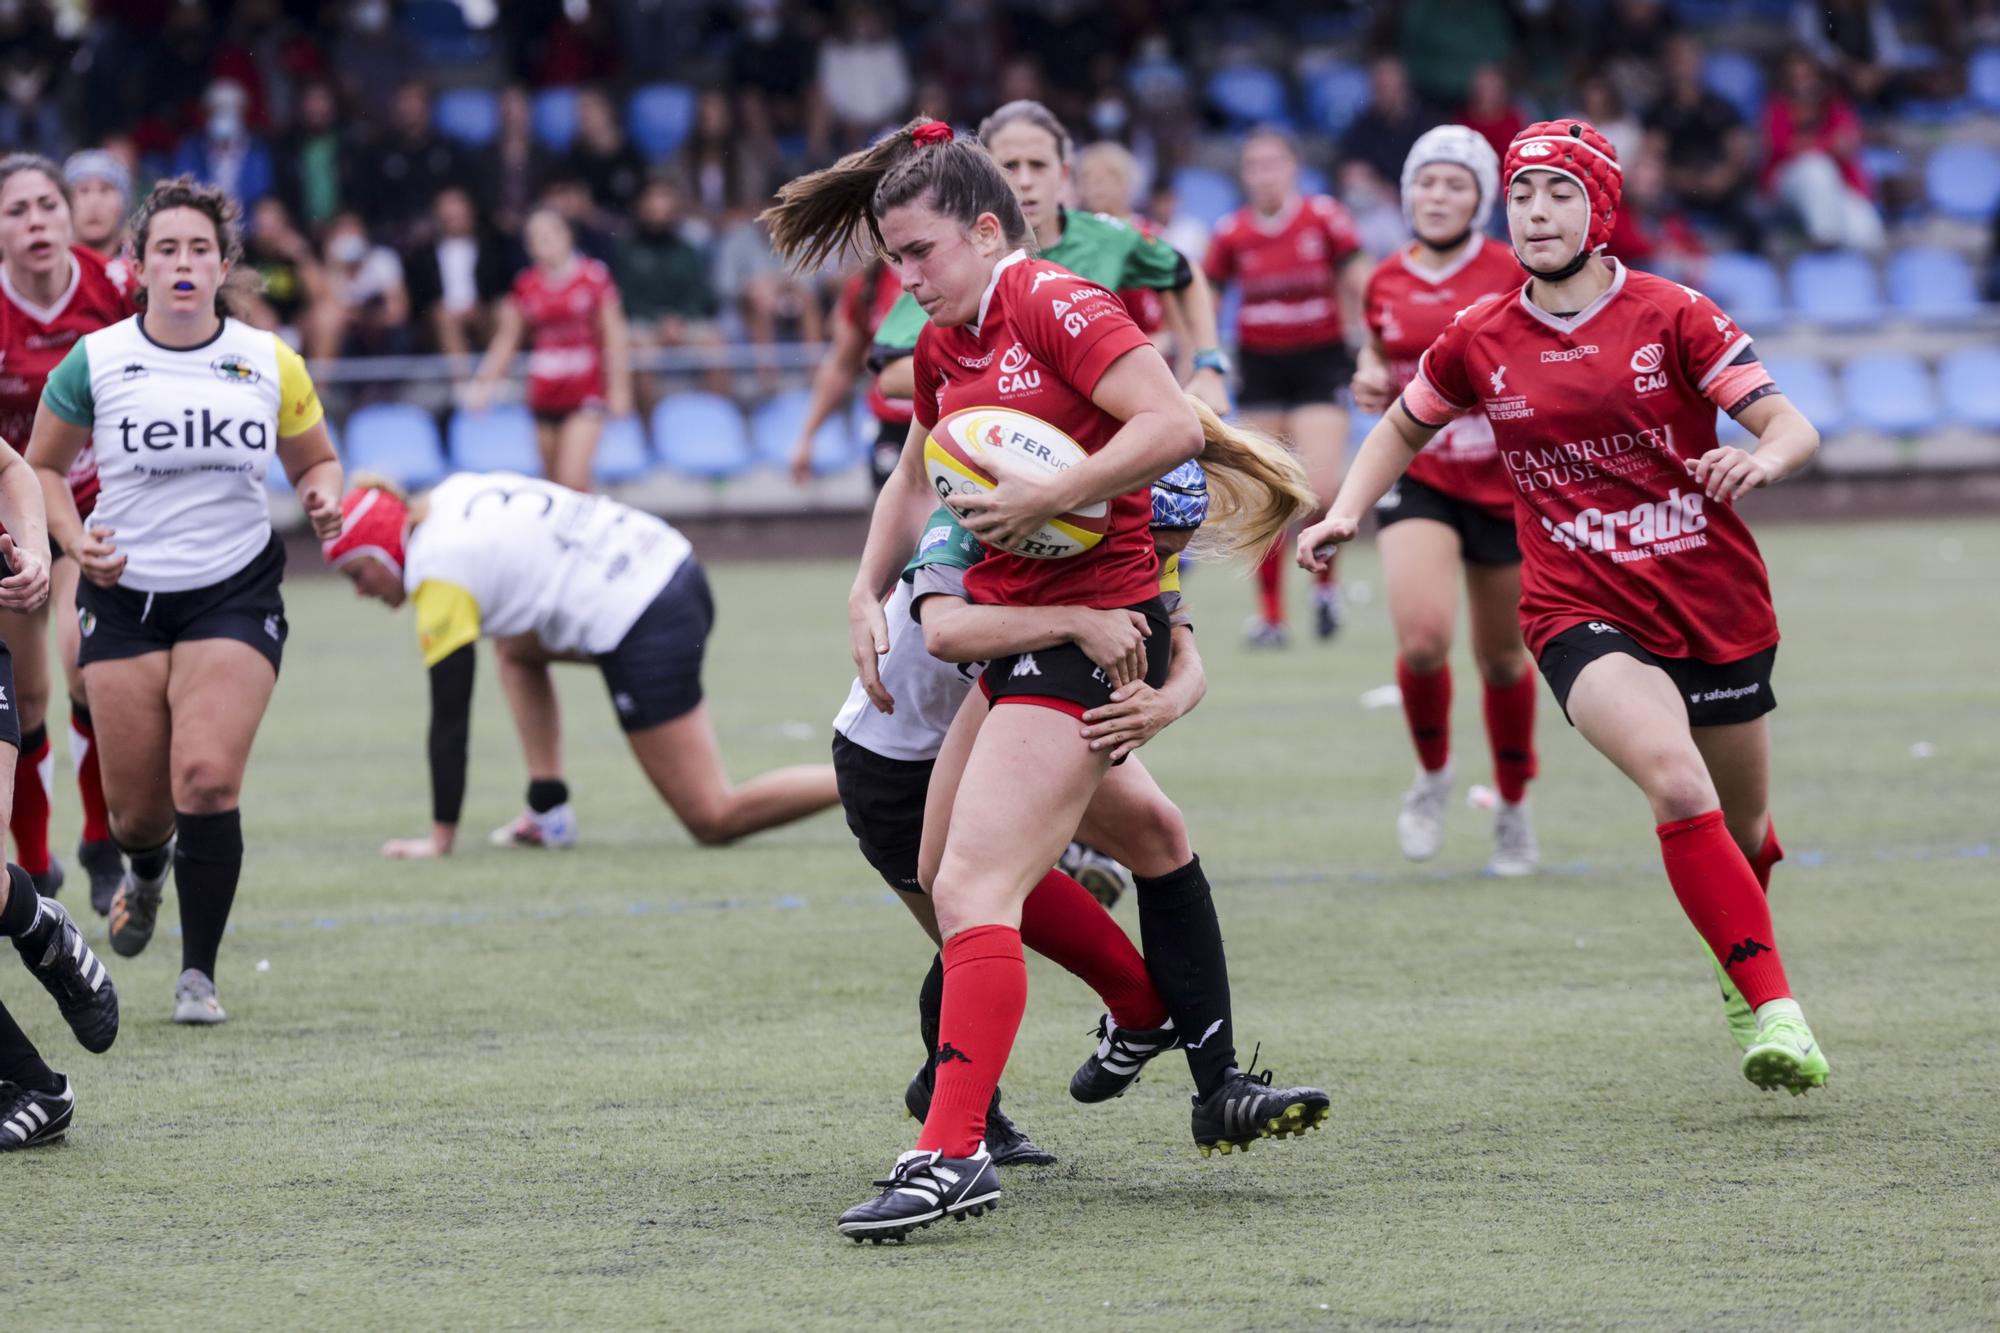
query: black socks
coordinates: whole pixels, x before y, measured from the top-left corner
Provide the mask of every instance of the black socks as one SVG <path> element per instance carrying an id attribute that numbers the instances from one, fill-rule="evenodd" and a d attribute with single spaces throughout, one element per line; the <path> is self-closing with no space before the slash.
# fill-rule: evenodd
<path id="1" fill-rule="evenodd" d="M 920 1031 L 924 1046 L 927 1069 L 934 1059 L 938 1045 L 944 982 L 944 968 L 941 953 L 936 954 L 920 991 L 919 1002 Z"/>
<path id="2" fill-rule="evenodd" d="M 198 970 L 214 980 L 217 955 L 238 884 L 243 856 L 240 810 L 233 810 L 205 815 L 176 812 L 177 840 L 174 855 L 175 879 L 183 933 L 182 968 Z"/>
<path id="3" fill-rule="evenodd" d="M 4 908 L 0 908 L 0 936 L 12 937 L 24 956 L 44 949 L 55 926 L 55 919 L 39 913 L 40 899 L 30 874 L 17 865 L 10 863 L 6 867 L 8 878 L 8 895 Z"/>
<path id="4" fill-rule="evenodd" d="M 569 801 L 569 790 L 562 779 L 533 779 L 528 786 L 526 799 L 530 810 L 536 814 L 544 814 Z"/>
<path id="5" fill-rule="evenodd" d="M 1224 946 L 1208 883 L 1196 856 L 1186 865 L 1158 878 L 1134 877 L 1142 947 L 1148 971 L 1186 1045 L 1184 1050 L 1199 1094 L 1206 1098 L 1235 1070 L 1230 992 Z"/>
<path id="6" fill-rule="evenodd" d="M 131 847 L 121 842 L 117 844 L 121 853 L 126 857 L 134 877 L 138 880 L 150 883 L 156 883 L 164 878 L 170 868 L 173 840 L 170 836 L 156 847 L 141 849 Z"/>
<path id="7" fill-rule="evenodd" d="M 62 1077 L 50 1069 L 29 1039 L 4 1007 L 0 1004 L 0 1083 L 10 1083 L 51 1094 L 59 1092 L 62 1086 Z"/>

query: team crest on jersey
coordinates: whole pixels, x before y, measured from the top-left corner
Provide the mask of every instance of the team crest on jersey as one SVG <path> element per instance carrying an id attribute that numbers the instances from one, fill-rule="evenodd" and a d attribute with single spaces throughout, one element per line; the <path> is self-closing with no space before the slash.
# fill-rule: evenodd
<path id="1" fill-rule="evenodd" d="M 1642 345 L 1632 356 L 1630 366 L 1634 374 L 1633 389 L 1636 394 L 1643 395 L 1660 391 L 1668 387 L 1668 378 L 1662 369 L 1665 359 L 1665 349 L 1662 343 L 1655 342 Z"/>
<path id="2" fill-rule="evenodd" d="M 998 391 L 1002 397 L 1031 392 L 1041 387 L 1042 381 L 1039 369 L 1032 368 L 1032 357 L 1016 342 L 1000 356 L 998 369 L 1000 373 L 997 383 Z"/>
<path id="3" fill-rule="evenodd" d="M 86 608 L 78 608 L 78 624 L 81 637 L 88 638 L 93 634 L 97 621 L 93 612 Z"/>
<path id="4" fill-rule="evenodd" d="M 234 353 L 226 353 L 211 361 L 211 367 L 217 378 L 226 382 L 244 385 L 255 385 L 261 378 L 261 373 L 246 358 Z"/>

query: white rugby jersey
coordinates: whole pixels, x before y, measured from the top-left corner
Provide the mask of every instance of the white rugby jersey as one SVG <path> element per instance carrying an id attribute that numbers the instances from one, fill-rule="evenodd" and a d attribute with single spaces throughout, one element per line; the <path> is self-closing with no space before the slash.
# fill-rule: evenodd
<path id="1" fill-rule="evenodd" d="M 416 603 L 420 641 L 429 666 L 484 634 L 503 638 L 533 631 L 550 651 L 596 655 L 613 650 L 693 552 L 687 538 L 662 520 L 612 500 L 515 473 L 454 473 L 428 494 L 428 513 L 408 538 L 403 582 Z"/>
<path id="2" fill-rule="evenodd" d="M 58 418 L 89 430 L 102 488 L 90 524 L 114 529 L 113 544 L 128 560 L 119 584 L 143 592 L 176 592 L 213 585 L 242 569 L 270 543 L 271 531 L 264 479 L 279 440 L 304 433 L 323 420 L 323 410 L 302 359 L 273 334 L 227 318 L 214 338 L 195 348 L 169 349 L 151 341 L 137 316 L 83 336 L 49 376 L 42 401 Z"/>
<path id="3" fill-rule="evenodd" d="M 955 715 L 984 664 L 951 664 L 931 656 L 926 647 L 921 626 L 911 615 L 912 589 L 910 579 L 900 579 L 884 609 L 890 650 L 877 661 L 881 680 L 895 702 L 893 713 L 883 714 L 868 698 L 858 677 L 851 683 L 849 695 L 833 722 L 834 729 L 853 743 L 883 757 L 912 762 L 934 760 Z M 963 569 L 945 566 L 939 572 L 957 580 L 958 595 L 963 596 Z"/>

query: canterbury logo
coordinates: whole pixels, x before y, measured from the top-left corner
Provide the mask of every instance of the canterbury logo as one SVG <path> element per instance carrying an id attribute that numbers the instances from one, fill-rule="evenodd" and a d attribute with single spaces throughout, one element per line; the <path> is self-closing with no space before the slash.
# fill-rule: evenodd
<path id="1" fill-rule="evenodd" d="M 1752 938 L 1747 939 L 1734 945 L 1726 961 L 1726 966 L 1732 967 L 1752 959 L 1758 954 L 1772 951 L 1770 946 L 1757 941 Z"/>
<path id="2" fill-rule="evenodd" d="M 1554 150 L 1547 142 L 1534 141 L 1523 145 L 1518 152 L 1522 158 L 1542 158 L 1550 156 Z"/>
<path id="3" fill-rule="evenodd" d="M 940 1044 L 936 1057 L 936 1066 L 941 1066 L 954 1060 L 971 1064 L 970 1058 L 952 1045 L 948 1042 Z"/>

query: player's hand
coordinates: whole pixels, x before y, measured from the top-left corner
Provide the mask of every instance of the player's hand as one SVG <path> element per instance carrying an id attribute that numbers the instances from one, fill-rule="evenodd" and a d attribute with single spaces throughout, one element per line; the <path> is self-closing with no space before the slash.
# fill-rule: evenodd
<path id="1" fill-rule="evenodd" d="M 493 386 L 491 382 L 482 378 L 476 378 L 465 386 L 463 394 L 463 407 L 469 413 L 477 415 L 486 412 L 491 404 L 493 393 Z"/>
<path id="2" fill-rule="evenodd" d="M 49 593 L 49 561 L 46 551 L 34 552 L 16 544 L 11 534 L 0 533 L 0 556 L 13 572 L 0 580 L 0 608 L 28 614 L 40 608 L 47 600 Z"/>
<path id="3" fill-rule="evenodd" d="M 1387 365 L 1372 362 L 1357 370 L 1350 383 L 1355 404 L 1361 411 L 1374 415 L 1384 414 L 1395 400 L 1397 387 Z"/>
<path id="4" fill-rule="evenodd" d="M 1186 392 L 1202 401 L 1219 415 L 1226 417 L 1233 409 L 1227 381 L 1220 371 L 1210 368 L 1195 371 L 1185 386 Z"/>
<path id="5" fill-rule="evenodd" d="M 997 482 L 993 490 L 958 495 L 952 500 L 965 528 L 989 546 L 1010 549 L 1042 528 L 1050 518 L 1061 512 L 1061 505 L 1051 497 L 1055 479 L 996 452 L 983 455 L 979 461 Z"/>
<path id="6" fill-rule="evenodd" d="M 329 496 L 321 487 L 307 487 L 300 495 L 300 499 L 316 538 L 323 543 L 338 537 L 343 525 L 341 510 L 337 499 Z"/>
<path id="7" fill-rule="evenodd" d="M 1150 624 L 1142 614 L 1128 610 L 1078 608 L 1078 620 L 1071 640 L 1110 678 L 1114 691 L 1134 681 L 1143 681 L 1147 665 L 1146 641 L 1150 634 Z"/>
<path id="8" fill-rule="evenodd" d="M 1774 466 L 1751 452 L 1731 446 L 1718 446 L 1696 460 L 1691 469 L 1693 477 L 1709 499 L 1727 503 L 1755 488 L 1771 485 L 1778 479 Z"/>
<path id="9" fill-rule="evenodd" d="M 1296 562 L 1302 569 L 1317 573 L 1328 567 L 1334 548 L 1355 538 L 1358 531 L 1358 521 L 1340 515 L 1330 514 L 1318 522 L 1307 527 L 1299 537 L 1296 550 Z"/>
<path id="10" fill-rule="evenodd" d="M 107 527 L 90 527 L 69 553 L 77 559 L 82 575 L 96 586 L 107 588 L 115 586 L 122 575 L 127 559 L 110 541 L 116 531 Z"/>
<path id="11" fill-rule="evenodd" d="M 882 603 L 865 595 L 850 596 L 849 615 L 851 654 L 865 694 L 883 714 L 893 714 L 894 698 L 880 680 L 879 660 L 889 651 L 888 629 Z"/>
<path id="12" fill-rule="evenodd" d="M 1176 715 L 1163 694 L 1139 679 L 1116 689 L 1109 704 L 1084 712 L 1082 735 L 1094 752 L 1110 751 L 1115 762 L 1145 744 L 1176 720 Z"/>
<path id="13" fill-rule="evenodd" d="M 790 461 L 790 475 L 796 484 L 805 485 L 813 476 L 812 457 L 812 441 L 810 436 L 804 436 L 797 442 Z"/>

